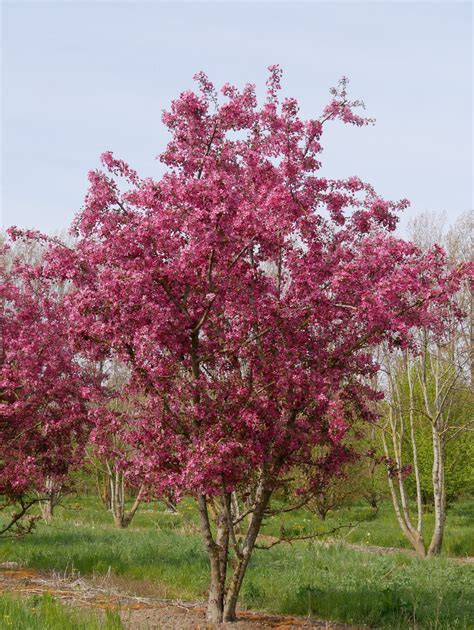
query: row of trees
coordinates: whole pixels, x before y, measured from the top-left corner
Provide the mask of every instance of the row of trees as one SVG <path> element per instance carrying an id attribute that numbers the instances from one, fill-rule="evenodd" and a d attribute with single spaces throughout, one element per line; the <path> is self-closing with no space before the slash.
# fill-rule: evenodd
<path id="1" fill-rule="evenodd" d="M 382 412 L 381 432 L 384 455 L 398 473 L 388 475 L 388 482 L 395 511 L 400 527 L 419 555 L 439 553 L 442 545 L 447 505 L 463 489 L 468 488 L 473 478 L 474 444 L 472 433 L 474 426 L 473 411 L 474 359 L 474 320 L 472 291 L 467 288 L 457 294 L 457 307 L 462 316 L 453 311 L 453 316 L 446 320 L 441 333 L 421 328 L 417 334 L 417 353 L 405 352 L 392 353 L 382 350 L 381 362 L 385 379 L 386 395 Z M 463 216 L 446 234 L 442 228 L 442 216 L 434 214 L 422 214 L 411 226 L 411 239 L 425 250 L 436 244 L 444 244 L 450 265 L 469 264 L 472 258 L 471 238 L 472 230 L 472 212 Z M 429 543 L 423 533 L 423 506 L 428 502 L 434 502 L 435 525 Z M 410 495 L 416 499 L 416 513 L 412 516 L 408 499 Z M 402 474 L 408 468 L 411 475 Z"/>
<path id="2" fill-rule="evenodd" d="M 319 119 L 301 120 L 296 99 L 279 100 L 281 70 L 271 66 L 265 104 L 258 106 L 254 85 L 240 90 L 225 84 L 221 100 L 205 75 L 197 75 L 199 92 L 184 92 L 162 116 L 172 138 L 160 159 L 169 168 L 160 180 L 144 179 L 109 152 L 101 156 L 105 171 L 92 171 L 85 203 L 72 228 L 73 243 L 14 228 L 8 230 L 11 241 L 42 250 L 38 260 L 4 265 L 2 312 L 0 490 L 7 502 L 18 501 L 21 508 L 4 530 L 19 522 L 33 487 L 43 499 L 66 484 L 68 470 L 93 446 L 108 481 L 108 496 L 118 524 L 126 524 L 134 514 L 123 511 L 125 477 L 138 489 L 136 506 L 143 497 L 195 497 L 210 568 L 208 620 L 234 620 L 239 592 L 264 518 L 314 502 L 358 459 L 368 432 L 358 428 L 375 425 L 380 405 L 405 418 L 388 385 L 377 381 L 383 360 L 418 350 L 419 330 L 436 344 L 461 317 L 457 296 L 473 268 L 468 264 L 452 264 L 440 246 L 424 249 L 393 236 L 397 213 L 407 202 L 387 202 L 359 178 L 331 179 L 319 175 L 323 127 L 335 119 L 361 127 L 371 122 L 356 112 L 362 103 L 347 99 L 347 80 L 343 80 Z M 402 506 L 400 521 L 410 532 L 403 481 L 405 436 L 384 454 L 392 482 L 397 478 Z M 427 378 L 418 379 L 430 394 L 434 363 Z M 15 244 L 5 244 L 3 258 L 10 256 Z M 381 388 L 391 393 L 383 404 Z M 285 507 L 273 499 L 287 496 Z M 416 368 L 408 368 L 412 385 Z"/>

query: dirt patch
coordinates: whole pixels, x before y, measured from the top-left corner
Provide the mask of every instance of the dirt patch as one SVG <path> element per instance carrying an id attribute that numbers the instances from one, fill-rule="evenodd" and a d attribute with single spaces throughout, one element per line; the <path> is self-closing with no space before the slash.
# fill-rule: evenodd
<path id="1" fill-rule="evenodd" d="M 158 597 L 159 587 L 142 581 L 133 592 L 147 592 L 147 596 L 132 595 L 129 591 L 124 591 L 125 581 L 111 576 L 107 578 L 86 579 L 76 574 L 70 575 L 37 571 L 20 567 L 12 562 L 0 564 L 0 592 L 10 592 L 27 596 L 38 594 L 49 594 L 65 603 L 100 610 L 118 610 L 125 627 L 131 630 L 210 630 L 214 628 L 233 630 L 257 630 L 269 629 L 282 630 L 313 629 L 354 630 L 354 626 L 350 626 L 312 619 L 290 616 L 244 611 L 239 612 L 237 622 L 212 626 L 205 621 L 205 608 L 203 602 L 182 602 L 168 600 Z M 129 586 L 131 581 L 126 581 Z"/>
<path id="2" fill-rule="evenodd" d="M 123 620 L 132 628 L 152 630 L 209 630 L 218 626 L 206 623 L 204 607 L 187 608 L 187 605 L 179 609 L 176 604 L 172 606 L 166 606 L 158 610 L 131 611 L 128 616 L 122 616 Z M 230 630 L 255 630 L 260 629 L 291 630 L 323 628 L 337 630 L 351 630 L 353 626 L 338 625 L 333 623 L 301 618 L 285 616 L 274 616 L 262 613 L 239 612 L 238 622 L 219 624 L 219 628 Z"/>

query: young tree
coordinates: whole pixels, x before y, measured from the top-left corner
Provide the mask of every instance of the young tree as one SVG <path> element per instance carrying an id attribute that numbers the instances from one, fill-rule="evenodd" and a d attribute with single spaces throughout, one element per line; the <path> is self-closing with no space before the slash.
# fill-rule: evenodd
<path id="1" fill-rule="evenodd" d="M 241 90 L 225 84 L 222 103 L 205 75 L 198 75 L 200 94 L 184 91 L 162 118 L 173 137 L 160 159 L 169 169 L 160 180 L 142 179 L 128 165 L 105 152 L 101 160 L 109 172 L 91 171 L 89 192 L 74 225 L 78 243 L 74 250 L 52 245 L 44 272 L 56 278 L 69 278 L 75 287 L 67 296 L 70 324 L 78 346 L 95 358 L 114 357 L 128 365 L 131 376 L 123 395 L 135 398 L 138 405 L 126 439 L 139 455 L 134 461 L 146 483 L 159 495 L 171 489 L 196 496 L 210 567 L 208 619 L 212 622 L 235 620 L 238 595 L 264 518 L 274 513 L 271 506 L 272 493 L 288 484 L 295 466 L 304 476 L 297 503 L 302 506 L 312 495 L 312 482 L 321 466 L 336 474 L 351 455 L 343 439 L 352 418 L 373 419 L 369 402 L 379 395 L 362 381 L 378 369 L 369 349 L 384 341 L 397 346 L 409 346 L 414 327 L 438 325 L 462 279 L 462 270 L 446 271 L 445 256 L 438 248 L 423 254 L 418 248 L 391 235 L 396 223 L 395 212 L 408 204 L 387 202 L 356 176 L 343 181 L 319 176 L 323 124 L 336 119 L 362 127 L 369 122 L 354 111 L 361 103 L 348 101 L 344 79 L 320 119 L 301 120 L 296 99 L 279 100 L 281 71 L 271 66 L 267 101 L 259 108 L 253 85 Z"/>
<path id="2" fill-rule="evenodd" d="M 1 298 L 0 317 L 0 487 L 3 517 L 0 527 L 0 536 L 21 533 L 30 529 L 24 518 L 35 503 L 49 500 L 53 486 L 59 487 L 65 480 L 71 466 L 78 462 L 88 433 L 88 416 L 84 396 L 89 393 L 90 383 L 77 361 L 68 336 L 67 319 L 60 294 L 55 293 L 50 284 L 35 274 L 32 269 L 18 261 L 11 263 L 8 247 L 4 244 L 0 253 L 2 267 L 0 293 Z M 10 508 L 17 509 L 12 515 Z"/>
<path id="3" fill-rule="evenodd" d="M 426 333 L 420 339 L 421 353 L 415 356 L 407 354 L 403 358 L 395 355 L 387 355 L 384 362 L 389 378 L 387 404 L 382 430 L 382 439 L 387 465 L 388 482 L 396 515 L 402 531 L 420 556 L 439 554 L 442 547 L 448 499 L 453 497 L 460 488 L 472 485 L 472 468 L 470 464 L 474 450 L 474 442 L 467 432 L 473 423 L 469 410 L 472 406 L 472 394 L 464 379 L 466 375 L 466 365 L 459 362 L 459 353 L 452 353 L 452 337 L 443 342 L 438 338 L 435 343 Z M 435 517 L 435 525 L 430 540 L 426 543 L 423 525 L 423 507 L 428 502 L 433 504 Z M 413 495 L 416 503 L 416 526 L 412 518 L 409 500 Z"/>
<path id="4" fill-rule="evenodd" d="M 134 454 L 121 436 L 129 430 L 129 418 L 134 416 L 130 411 L 133 407 L 133 400 L 127 400 L 120 392 L 125 389 L 129 376 L 129 372 L 125 366 L 117 361 L 113 360 L 101 364 L 100 370 L 103 376 L 101 391 L 101 404 L 96 407 L 94 414 L 94 426 L 89 440 L 90 446 L 88 456 L 89 464 L 93 467 L 96 478 L 100 496 L 106 508 L 111 511 L 115 525 L 120 528 L 127 528 L 133 519 L 144 497 L 145 488 L 140 480 L 129 474 L 130 470 L 127 464 Z M 126 510 L 126 496 L 127 490 L 135 490 L 134 500 L 130 509 Z"/>
<path id="5" fill-rule="evenodd" d="M 111 511 L 116 526 L 120 528 L 127 528 L 133 519 L 141 503 L 145 497 L 145 487 L 134 475 L 127 474 L 130 470 L 130 461 L 136 455 L 121 436 L 129 430 L 129 415 L 126 410 L 113 409 L 114 401 L 109 401 L 109 408 L 97 410 L 96 419 L 91 435 L 91 447 L 89 462 L 94 468 L 98 481 L 103 480 L 104 505 Z M 126 505 L 126 493 L 132 489 L 136 491 L 132 505 L 128 511 Z"/>
<path id="6" fill-rule="evenodd" d="M 422 556 L 439 554 L 442 546 L 446 516 L 447 492 L 453 492 L 453 476 L 457 475 L 457 484 L 468 483 L 473 470 L 470 464 L 474 443 L 469 433 L 474 424 L 470 411 L 472 407 L 472 390 L 469 385 L 472 362 L 471 325 L 469 313 L 470 291 L 468 286 L 456 296 L 460 312 L 453 311 L 453 316 L 445 321 L 443 333 L 422 327 L 417 336 L 418 351 L 414 356 L 407 353 L 402 356 L 386 354 L 384 363 L 388 379 L 388 408 L 383 429 L 383 444 L 388 466 L 388 481 L 395 510 L 400 527 L 417 552 Z M 436 215 L 423 214 L 412 225 L 412 238 L 424 249 L 437 242 L 446 242 L 450 265 L 470 264 L 471 253 L 464 243 L 471 238 L 465 229 L 466 217 L 462 218 L 459 225 L 450 229 L 447 240 Z M 423 505 L 427 494 L 433 500 L 435 523 L 430 542 L 425 543 L 423 532 Z M 410 514 L 409 489 L 414 483 L 417 515 L 415 524 Z M 461 474 L 456 475 L 456 467 L 463 469 Z M 459 454 L 464 454 L 465 462 L 458 459 Z M 409 477 L 404 474 L 408 470 L 414 472 Z M 451 474 L 452 478 L 448 483 L 446 475 Z"/>

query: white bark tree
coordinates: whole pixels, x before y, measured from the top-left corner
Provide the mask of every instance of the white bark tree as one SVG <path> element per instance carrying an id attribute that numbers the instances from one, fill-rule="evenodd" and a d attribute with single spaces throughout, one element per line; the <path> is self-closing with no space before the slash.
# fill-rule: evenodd
<path id="1" fill-rule="evenodd" d="M 459 305 L 466 315 L 451 322 L 442 338 L 421 330 L 418 341 L 419 354 L 383 355 L 384 370 L 387 378 L 382 427 L 382 440 L 387 466 L 388 483 L 396 516 L 402 531 L 420 556 L 439 554 L 442 547 L 446 517 L 446 448 L 449 442 L 472 430 L 474 426 L 473 417 L 460 417 L 456 401 L 461 395 L 465 396 L 473 382 L 473 347 L 472 292 L 467 289 L 460 297 Z M 453 264 L 472 259 L 469 227 L 472 223 L 472 213 L 468 213 L 444 236 L 440 215 L 424 214 L 411 224 L 412 240 L 422 247 L 428 247 L 437 242 L 445 246 Z M 420 423 L 431 432 L 432 465 L 431 478 L 435 527 L 428 542 L 423 527 L 423 502 L 419 455 L 419 433 Z M 416 493 L 416 517 L 411 513 L 406 481 L 406 475 L 410 470 L 414 476 Z"/>

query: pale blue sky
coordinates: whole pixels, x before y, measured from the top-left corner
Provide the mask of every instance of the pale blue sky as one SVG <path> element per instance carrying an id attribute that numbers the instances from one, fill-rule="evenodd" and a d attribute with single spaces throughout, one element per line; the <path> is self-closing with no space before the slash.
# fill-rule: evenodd
<path id="1" fill-rule="evenodd" d="M 160 120 L 161 112 L 178 93 L 193 86 L 191 76 L 202 68 L 219 87 L 223 82 L 264 84 L 268 64 L 278 63 L 284 68 L 284 93 L 299 98 L 304 115 L 317 116 L 328 99 L 328 90 L 342 74 L 349 76 L 351 96 L 365 99 L 368 113 L 378 119 L 375 127 L 362 130 L 334 124 L 325 134 L 325 174 L 334 178 L 356 174 L 371 182 L 387 198 L 409 197 L 413 204 L 406 217 L 427 209 L 444 210 L 452 219 L 472 206 L 472 4 L 465 2 L 349 2 L 139 2 L 32 2 L 2 1 L 2 225 L 14 225 L 58 231 L 66 227 L 81 204 L 87 187 L 87 170 L 97 167 L 99 153 L 109 149 L 135 167 L 142 176 L 159 176 L 160 166 L 153 158 L 164 148 L 167 138 Z"/>

